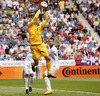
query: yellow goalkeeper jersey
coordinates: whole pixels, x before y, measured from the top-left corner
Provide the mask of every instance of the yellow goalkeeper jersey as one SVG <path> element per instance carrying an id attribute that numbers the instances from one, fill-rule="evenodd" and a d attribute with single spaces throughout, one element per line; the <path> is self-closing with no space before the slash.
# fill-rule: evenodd
<path id="1" fill-rule="evenodd" d="M 29 39 L 30 45 L 41 44 L 42 43 L 41 38 L 41 31 L 46 25 L 49 19 L 48 12 L 47 10 L 45 13 L 45 19 L 42 23 L 42 24 L 39 25 L 41 26 L 37 26 L 33 23 L 35 23 L 40 13 L 40 8 L 35 15 L 33 19 L 29 24 L 28 27 L 29 35 Z"/>

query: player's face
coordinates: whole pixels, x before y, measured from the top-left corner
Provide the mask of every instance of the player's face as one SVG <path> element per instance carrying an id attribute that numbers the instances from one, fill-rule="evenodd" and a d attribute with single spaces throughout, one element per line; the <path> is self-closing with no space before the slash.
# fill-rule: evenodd
<path id="1" fill-rule="evenodd" d="M 35 23 L 36 26 L 39 26 L 40 24 L 40 20 L 37 20 Z"/>
<path id="2" fill-rule="evenodd" d="M 54 44 L 54 42 L 51 38 L 49 41 L 49 45 L 51 48 Z"/>

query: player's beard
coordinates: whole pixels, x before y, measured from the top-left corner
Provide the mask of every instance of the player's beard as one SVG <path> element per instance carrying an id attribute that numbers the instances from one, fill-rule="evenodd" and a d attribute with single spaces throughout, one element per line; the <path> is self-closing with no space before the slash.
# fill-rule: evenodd
<path id="1" fill-rule="evenodd" d="M 53 46 L 53 44 L 51 44 L 50 47 L 51 49 Z"/>
<path id="2" fill-rule="evenodd" d="M 37 25 L 38 27 L 40 23 L 38 21 Z"/>
<path id="3" fill-rule="evenodd" d="M 37 26 L 39 26 L 39 23 L 37 22 L 34 24 Z"/>
<path id="4" fill-rule="evenodd" d="M 39 26 L 40 22 L 38 21 L 36 21 L 35 24 L 37 26 Z"/>

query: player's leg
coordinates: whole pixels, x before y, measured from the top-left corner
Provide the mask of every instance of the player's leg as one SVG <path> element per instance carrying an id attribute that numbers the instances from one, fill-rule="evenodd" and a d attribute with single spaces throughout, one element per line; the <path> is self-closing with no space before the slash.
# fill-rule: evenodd
<path id="1" fill-rule="evenodd" d="M 46 70 L 43 76 L 47 89 L 47 91 L 43 94 L 47 95 L 48 94 L 52 94 L 53 92 L 51 88 L 50 80 L 49 80 L 47 76 L 48 76 L 48 74 L 47 70 Z M 51 74 L 53 74 L 53 75 L 58 71 L 59 67 L 59 65 L 57 64 L 55 64 L 51 66 Z M 56 79 L 56 76 L 55 77 Z"/>
<path id="2" fill-rule="evenodd" d="M 35 66 L 37 66 L 39 64 L 40 54 L 38 50 L 38 46 L 31 46 L 30 49 L 31 47 L 32 57 L 34 61 L 32 64 L 32 69 L 35 73 Z"/>
<path id="3" fill-rule="evenodd" d="M 28 66 L 26 64 L 24 67 L 24 80 L 26 92 L 26 94 L 30 93 L 28 91 Z"/>
<path id="4" fill-rule="evenodd" d="M 44 80 L 47 88 L 46 93 L 45 91 L 44 95 L 52 94 L 53 92 L 51 88 L 51 84 L 49 78 L 48 80 L 47 74 L 47 72 L 48 74 L 47 69 L 43 75 Z"/>
<path id="5" fill-rule="evenodd" d="M 46 63 L 46 64 L 48 72 L 48 77 L 57 78 L 52 74 L 51 73 L 51 64 L 50 57 L 48 56 L 45 57 Z"/>
<path id="6" fill-rule="evenodd" d="M 29 87 L 29 91 L 32 92 L 32 85 L 34 80 L 33 76 L 34 76 L 31 72 L 30 77 L 30 82 Z"/>
<path id="7" fill-rule="evenodd" d="M 37 59 L 38 60 L 34 60 L 34 62 L 32 64 L 32 69 L 34 73 L 35 71 L 35 65 L 36 67 L 39 63 L 39 60 Z"/>
<path id="8" fill-rule="evenodd" d="M 59 64 L 55 64 L 57 63 L 53 64 L 52 63 L 51 70 L 51 74 L 55 75 L 55 74 L 59 69 Z M 55 77 L 56 79 L 56 76 Z"/>
<path id="9" fill-rule="evenodd" d="M 45 56 L 46 64 L 48 72 L 48 74 L 51 74 L 51 64 L 50 57 L 49 56 Z"/>
<path id="10" fill-rule="evenodd" d="M 34 80 L 33 75 L 34 77 L 34 74 L 32 70 L 32 66 L 30 65 L 29 71 L 30 75 L 30 82 L 29 87 L 29 91 L 32 92 L 32 85 Z"/>
<path id="11" fill-rule="evenodd" d="M 52 74 L 51 73 L 51 63 L 49 55 L 45 48 L 43 44 L 42 44 L 38 46 L 39 54 L 40 52 L 40 57 L 45 57 L 47 69 L 48 71 L 48 75 Z"/>
<path id="12" fill-rule="evenodd" d="M 26 94 L 30 93 L 28 91 L 28 74 L 27 74 L 25 75 L 24 76 L 24 80 L 25 84 Z"/>

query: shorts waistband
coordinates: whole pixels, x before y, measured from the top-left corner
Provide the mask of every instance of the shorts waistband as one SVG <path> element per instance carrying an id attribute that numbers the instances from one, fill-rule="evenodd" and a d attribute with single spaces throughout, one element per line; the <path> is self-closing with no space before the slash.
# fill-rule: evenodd
<path id="1" fill-rule="evenodd" d="M 38 46 L 40 44 L 31 44 L 33 45 L 29 45 L 32 46 Z"/>

